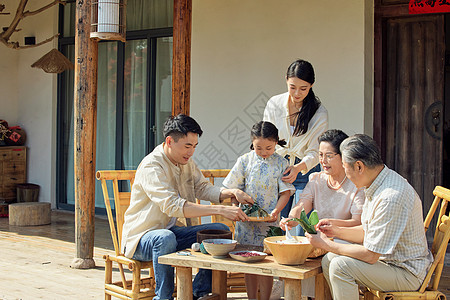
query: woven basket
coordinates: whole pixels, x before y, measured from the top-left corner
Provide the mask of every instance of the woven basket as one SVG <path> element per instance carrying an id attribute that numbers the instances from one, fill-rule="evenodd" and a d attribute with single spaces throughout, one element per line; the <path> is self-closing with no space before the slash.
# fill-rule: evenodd
<path id="1" fill-rule="evenodd" d="M 31 67 L 43 69 L 46 73 L 60 73 L 64 71 L 69 69 L 73 69 L 74 67 L 73 63 L 69 60 L 60 52 L 56 49 L 52 49 L 51 51 L 46 54 L 37 61 L 31 65 Z"/>

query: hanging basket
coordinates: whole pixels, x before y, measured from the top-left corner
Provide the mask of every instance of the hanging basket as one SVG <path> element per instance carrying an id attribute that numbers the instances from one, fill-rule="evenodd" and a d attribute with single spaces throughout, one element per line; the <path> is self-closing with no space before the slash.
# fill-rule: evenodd
<path id="1" fill-rule="evenodd" d="M 34 68 L 39 68 L 43 69 L 47 73 L 60 73 L 64 71 L 69 69 L 73 69 L 74 67 L 73 63 L 69 60 L 60 52 L 56 49 L 52 49 L 51 51 L 46 54 L 37 61 L 30 66 Z"/>

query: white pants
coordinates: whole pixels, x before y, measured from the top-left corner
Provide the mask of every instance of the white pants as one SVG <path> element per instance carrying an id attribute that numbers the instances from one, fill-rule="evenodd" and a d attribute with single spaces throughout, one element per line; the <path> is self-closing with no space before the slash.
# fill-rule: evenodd
<path id="1" fill-rule="evenodd" d="M 359 300 L 359 295 L 358 284 L 377 290 L 384 291 L 415 291 L 419 289 L 421 282 L 418 278 L 407 270 L 402 268 L 393 266 L 379 261 L 374 264 L 370 264 L 350 257 L 337 255 L 333 253 L 327 253 L 322 260 L 322 267 L 324 275 L 329 285 L 334 300 Z"/>

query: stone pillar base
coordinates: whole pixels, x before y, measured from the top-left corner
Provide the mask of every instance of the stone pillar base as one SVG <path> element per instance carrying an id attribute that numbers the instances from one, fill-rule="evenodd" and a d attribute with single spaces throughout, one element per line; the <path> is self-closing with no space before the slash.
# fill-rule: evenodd
<path id="1" fill-rule="evenodd" d="M 84 258 L 86 259 L 80 258 L 74 258 L 70 266 L 71 268 L 78 269 L 86 269 L 95 268 L 95 261 L 91 258 Z"/>

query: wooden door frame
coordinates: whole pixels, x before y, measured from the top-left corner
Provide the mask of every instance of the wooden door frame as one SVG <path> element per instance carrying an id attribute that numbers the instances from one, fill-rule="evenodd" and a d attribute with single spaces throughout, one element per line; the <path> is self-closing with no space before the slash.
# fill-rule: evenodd
<path id="1" fill-rule="evenodd" d="M 384 112 L 385 108 L 384 106 L 385 84 L 384 86 L 385 70 L 383 67 L 383 60 L 384 52 L 383 54 L 384 21 L 386 18 L 397 17 L 404 17 L 409 16 L 408 4 L 384 4 L 385 0 L 374 0 L 374 79 L 374 94 L 373 127 L 373 138 L 378 144 L 382 152 L 382 157 L 385 158 L 386 151 L 385 142 L 385 136 L 383 130 L 384 119 L 385 115 Z"/>

